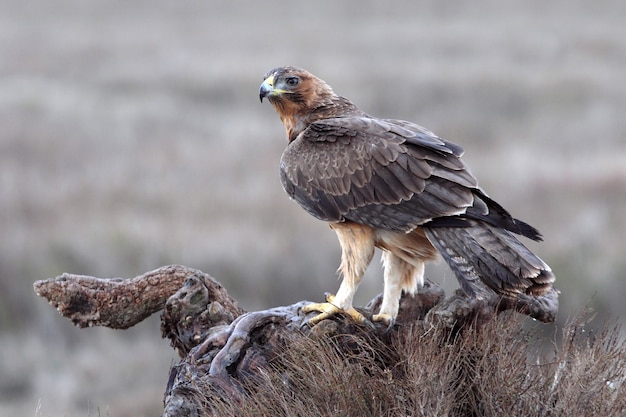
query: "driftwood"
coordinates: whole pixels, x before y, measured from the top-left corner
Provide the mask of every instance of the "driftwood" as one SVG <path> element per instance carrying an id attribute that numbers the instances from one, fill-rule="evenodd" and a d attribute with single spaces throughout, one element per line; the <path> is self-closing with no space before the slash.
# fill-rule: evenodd
<path id="1" fill-rule="evenodd" d="M 359 334 L 387 341 L 401 328 L 417 322 L 449 329 L 452 334 L 470 326 L 478 326 L 500 312 L 508 310 L 518 311 L 544 322 L 554 322 L 558 305 L 558 292 L 554 290 L 543 297 L 521 297 L 515 300 L 493 297 L 480 300 L 467 298 L 460 290 L 445 300 L 443 289 L 428 282 L 415 297 L 403 295 L 396 324 L 392 329 L 377 323 L 374 329 L 356 324 L 347 318 L 339 316 L 324 320 L 312 327 L 306 323 L 315 313 L 304 314 L 300 309 L 306 302 L 254 312 L 245 312 L 218 282 L 206 273 L 179 265 L 170 265 L 131 279 L 102 279 L 86 276 L 66 274 L 34 283 L 35 291 L 78 327 L 103 326 L 114 328 L 128 328 L 161 309 L 161 329 L 163 337 L 168 339 L 181 357 L 181 362 L 172 368 L 166 389 L 164 403 L 166 416 L 190 416 L 211 414 L 212 407 L 201 393 L 210 390 L 215 393 L 215 401 L 237 402 L 245 397 L 247 386 L 289 346 L 309 338 Z M 380 295 L 359 311 L 369 318 L 377 311 L 381 301 Z M 345 346 L 347 352 L 355 347 Z"/>

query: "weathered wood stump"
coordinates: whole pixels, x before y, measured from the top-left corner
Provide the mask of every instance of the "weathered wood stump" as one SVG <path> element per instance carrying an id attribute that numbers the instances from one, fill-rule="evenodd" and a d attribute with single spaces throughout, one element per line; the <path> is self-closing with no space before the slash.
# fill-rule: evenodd
<path id="1" fill-rule="evenodd" d="M 309 302 L 303 301 L 292 305 L 246 313 L 218 282 L 206 273 L 179 265 L 170 265 L 131 279 L 105 279 L 67 274 L 34 283 L 35 291 L 78 327 L 101 325 L 113 328 L 128 328 L 161 309 L 161 331 L 181 357 L 181 362 L 172 368 L 165 392 L 165 416 L 212 415 L 210 401 L 236 403 L 244 400 L 249 386 L 264 372 L 271 368 L 286 349 L 309 339 L 356 335 L 388 344 L 403 329 L 416 323 L 448 329 L 451 335 L 467 327 L 478 326 L 500 312 L 508 310 L 518 311 L 544 322 L 554 321 L 558 307 L 558 294 L 556 289 L 541 298 L 523 297 L 513 300 L 492 297 L 480 300 L 467 298 L 460 290 L 445 300 L 443 289 L 428 282 L 416 296 L 403 296 L 397 321 L 393 329 L 377 323 L 374 330 L 361 326 L 342 316 L 333 317 L 310 327 L 306 322 L 314 313 L 304 314 L 300 308 Z M 338 337 L 341 351 L 353 354 L 363 348 L 349 337 Z M 360 311 L 368 318 L 376 312 L 381 302 L 380 294 Z M 284 384 L 289 384 L 288 372 Z"/>

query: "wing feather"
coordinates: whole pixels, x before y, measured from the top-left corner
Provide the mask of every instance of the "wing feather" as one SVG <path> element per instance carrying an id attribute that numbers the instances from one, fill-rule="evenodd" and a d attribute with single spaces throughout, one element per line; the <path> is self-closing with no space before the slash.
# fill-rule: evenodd
<path id="1" fill-rule="evenodd" d="M 462 148 L 443 140 L 418 125 L 406 122 L 355 116 L 343 118 L 327 119 L 313 123 L 288 145 L 281 160 L 281 176 L 285 190 L 310 213 L 323 220 L 336 222 L 348 220 L 396 231 L 408 231 L 437 217 L 463 214 L 473 203 L 477 182 L 460 159 Z"/>

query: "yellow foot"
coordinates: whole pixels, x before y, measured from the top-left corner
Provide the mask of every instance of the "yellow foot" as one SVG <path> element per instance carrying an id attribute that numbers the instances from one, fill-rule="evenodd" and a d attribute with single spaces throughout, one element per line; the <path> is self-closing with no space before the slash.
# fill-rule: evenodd
<path id="1" fill-rule="evenodd" d="M 375 322 L 382 322 L 387 325 L 387 328 L 385 332 L 387 332 L 391 329 L 392 329 L 395 324 L 395 318 L 390 315 L 391 314 L 383 313 L 379 313 L 381 314 L 377 314 L 373 315 L 372 320 Z"/>
<path id="2" fill-rule="evenodd" d="M 302 312 L 306 313 L 313 312 L 320 312 L 320 313 L 307 321 L 306 324 L 314 325 L 325 319 L 329 318 L 337 314 L 342 313 L 348 315 L 351 319 L 360 324 L 366 325 L 367 327 L 374 328 L 373 324 L 362 314 L 352 307 L 346 310 L 339 307 L 334 304 L 335 296 L 327 293 L 326 298 L 327 302 L 323 303 L 312 303 L 302 307 Z"/>
<path id="3" fill-rule="evenodd" d="M 391 322 L 395 321 L 393 317 L 389 314 L 383 313 L 379 313 L 381 314 L 377 314 L 373 315 L 372 320 L 378 322 L 383 322 L 386 324 L 393 323 Z"/>

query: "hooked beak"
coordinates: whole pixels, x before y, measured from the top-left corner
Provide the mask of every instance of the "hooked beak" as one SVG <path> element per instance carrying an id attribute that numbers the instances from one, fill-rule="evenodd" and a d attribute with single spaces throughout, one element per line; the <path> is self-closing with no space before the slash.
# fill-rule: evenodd
<path id="1" fill-rule="evenodd" d="M 264 98 L 273 94 L 274 92 L 274 76 L 272 75 L 270 76 L 264 80 L 260 87 L 259 93 L 260 101 L 263 102 L 263 98 Z"/>

